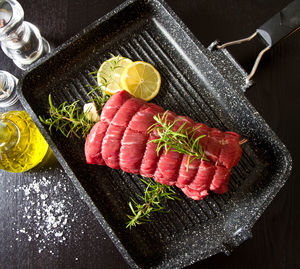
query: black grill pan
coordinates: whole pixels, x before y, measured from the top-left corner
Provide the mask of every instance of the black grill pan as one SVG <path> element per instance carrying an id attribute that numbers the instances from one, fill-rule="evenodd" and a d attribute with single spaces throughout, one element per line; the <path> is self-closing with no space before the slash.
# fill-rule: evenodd
<path id="1" fill-rule="evenodd" d="M 243 94 L 247 75 L 226 50 L 208 50 L 197 40 L 168 6 L 165 2 L 158 0 L 143 1 L 129 0 L 110 13 L 95 22 L 73 38 L 58 48 L 26 73 L 20 82 L 18 91 L 22 103 L 45 137 L 60 162 L 86 202 L 130 266 L 134 268 L 180 268 L 221 252 L 229 254 L 232 249 L 251 237 L 251 228 L 285 182 L 291 170 L 291 158 L 286 148 Z M 169 214 L 158 214 L 152 222 L 131 230 L 124 228 L 129 212 L 128 201 L 144 189 L 136 176 L 105 167 L 86 164 L 84 154 L 84 139 L 66 138 L 54 131 L 51 135 L 47 128 L 39 122 L 38 116 L 48 117 L 48 96 L 50 92 L 56 106 L 64 101 L 72 102 L 79 99 L 82 106 L 90 98 L 86 95 L 91 89 L 86 85 L 95 85 L 96 81 L 89 73 L 98 69 L 100 64 L 109 57 L 111 53 L 152 63 L 162 75 L 161 91 L 153 101 L 165 108 L 223 130 L 233 130 L 250 141 L 243 146 L 244 152 L 240 162 L 232 171 L 228 193 L 221 195 L 212 194 L 201 201 L 194 201 L 187 198 L 178 191 L 182 199 L 168 204 Z"/>

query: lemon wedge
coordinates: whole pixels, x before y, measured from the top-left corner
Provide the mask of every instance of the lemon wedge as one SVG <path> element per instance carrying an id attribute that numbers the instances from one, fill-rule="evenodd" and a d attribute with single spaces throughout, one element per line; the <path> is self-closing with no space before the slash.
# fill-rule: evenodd
<path id="1" fill-rule="evenodd" d="M 132 63 L 133 62 L 129 59 L 121 56 L 114 56 L 104 62 L 103 62 L 98 70 L 97 75 L 97 82 L 98 84 L 101 88 L 103 90 L 108 94 L 112 95 L 121 90 L 122 90 L 120 86 L 120 77 L 125 67 Z"/>
<path id="2" fill-rule="evenodd" d="M 158 93 L 160 88 L 161 82 L 161 77 L 158 71 L 150 64 L 146 62 L 141 61 L 137 61 L 128 65 L 123 71 L 120 80 L 120 84 L 121 88 L 127 91 L 131 94 L 138 98 L 148 101 L 154 98 Z"/>

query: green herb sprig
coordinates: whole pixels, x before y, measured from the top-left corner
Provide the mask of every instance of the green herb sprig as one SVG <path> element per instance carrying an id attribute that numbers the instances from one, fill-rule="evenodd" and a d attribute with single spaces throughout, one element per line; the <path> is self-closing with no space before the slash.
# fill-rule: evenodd
<path id="1" fill-rule="evenodd" d="M 100 86 L 97 86 L 93 88 L 94 89 L 87 94 L 92 96 L 90 100 L 90 102 L 93 102 L 96 106 L 98 109 L 98 111 L 102 111 L 103 108 L 106 103 L 111 96 L 105 92 L 101 90 Z M 100 91 L 100 96 L 95 94 L 96 89 L 97 90 Z"/>
<path id="2" fill-rule="evenodd" d="M 76 101 L 71 104 L 65 102 L 57 107 L 54 106 L 51 99 L 51 95 L 49 95 L 49 110 L 50 118 L 46 119 L 40 116 L 41 122 L 49 126 L 49 130 L 55 129 L 61 132 L 64 136 L 68 137 L 73 134 L 78 138 L 82 136 L 85 137 L 95 123 L 87 118 L 87 113 L 84 113 L 77 103 L 80 101 Z M 93 89 L 87 94 L 91 96 L 90 102 L 93 102 L 97 108 L 98 111 L 102 111 L 104 106 L 107 101 L 111 96 L 105 92 L 105 87 L 107 87 L 110 83 L 114 82 L 112 76 L 104 72 L 100 72 L 100 78 L 99 85 L 93 86 L 88 84 L 87 86 Z M 112 53 L 110 57 L 114 57 L 114 60 L 110 62 L 110 66 L 109 67 L 112 74 L 116 69 L 122 67 L 118 63 L 124 58 L 121 56 L 115 56 Z M 97 79 L 98 70 L 90 73 L 90 75 L 94 75 Z"/>
<path id="3" fill-rule="evenodd" d="M 180 199 L 172 186 L 163 185 L 150 178 L 146 179 L 140 178 L 140 179 L 146 186 L 143 197 L 142 195 L 136 195 L 141 199 L 141 203 L 138 202 L 131 198 L 131 202 L 128 203 L 130 210 L 131 208 L 132 215 L 127 215 L 130 220 L 127 224 L 126 228 L 131 228 L 141 224 L 147 223 L 147 222 L 151 221 L 151 214 L 155 212 L 165 213 L 169 212 L 164 208 L 164 203 L 168 200 L 180 200 Z"/>
<path id="4" fill-rule="evenodd" d="M 190 162 L 196 159 L 200 159 L 208 161 L 210 160 L 205 156 L 202 146 L 198 141 L 207 135 L 202 135 L 195 138 L 195 135 L 198 128 L 186 127 L 187 122 L 184 122 L 175 132 L 174 129 L 175 124 L 181 119 L 173 121 L 172 122 L 168 121 L 168 111 L 166 111 L 161 117 L 160 114 L 154 116 L 156 123 L 149 127 L 148 131 L 149 133 L 155 131 L 159 137 L 148 142 L 149 143 L 154 143 L 158 144 L 157 149 L 158 156 L 160 152 L 164 147 L 166 155 L 169 150 L 180 153 L 188 155 L 187 166 L 187 172 Z"/>
<path id="5" fill-rule="evenodd" d="M 49 131 L 51 132 L 53 128 L 57 131 L 60 131 L 64 136 L 68 137 L 73 134 L 80 139 L 79 132 L 84 138 L 96 122 L 91 121 L 86 117 L 86 113 L 83 113 L 82 108 L 78 106 L 78 101 L 76 101 L 71 104 L 65 102 L 61 104 L 57 107 L 54 106 L 52 101 L 51 94 L 49 94 L 49 110 L 50 118 L 46 119 L 40 116 L 39 118 L 42 123 L 49 126 Z"/>

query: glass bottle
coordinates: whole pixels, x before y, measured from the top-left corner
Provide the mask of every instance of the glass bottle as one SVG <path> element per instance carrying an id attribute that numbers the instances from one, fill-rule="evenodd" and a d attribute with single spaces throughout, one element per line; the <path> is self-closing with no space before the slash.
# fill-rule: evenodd
<path id="1" fill-rule="evenodd" d="M 23 172 L 28 170 L 39 164 L 45 156 L 49 147 L 47 143 L 26 111 L 10 111 L 6 113 L 0 113 L 0 169 L 6 170 L 10 172 Z"/>
<path id="2" fill-rule="evenodd" d="M 20 68 L 24 70 L 25 69 L 34 62 L 49 52 L 50 52 L 50 46 L 48 42 L 42 37 L 38 28 L 32 24 L 24 20 L 24 12 L 22 7 L 17 1 L 13 0 L 0 0 L 0 37 L 1 47 L 4 53 L 13 60 L 16 65 Z"/>
<path id="3" fill-rule="evenodd" d="M 11 74 L 5 71 L 0 70 L 0 107 L 6 107 L 11 106 L 17 102 L 18 98 L 16 92 L 16 87 L 18 83 L 18 79 Z"/>

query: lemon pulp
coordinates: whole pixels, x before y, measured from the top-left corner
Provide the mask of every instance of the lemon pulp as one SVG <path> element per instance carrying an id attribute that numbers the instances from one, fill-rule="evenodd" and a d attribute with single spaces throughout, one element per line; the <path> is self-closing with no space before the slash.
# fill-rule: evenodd
<path id="1" fill-rule="evenodd" d="M 120 78 L 122 73 L 126 66 L 127 66 L 133 62 L 129 59 L 121 56 L 113 56 L 113 57 L 109 59 L 102 63 L 97 73 L 97 82 L 100 87 L 104 91 L 108 94 L 112 95 L 121 90 L 122 90 L 120 84 Z"/>
<path id="2" fill-rule="evenodd" d="M 137 61 L 128 65 L 123 71 L 120 80 L 120 84 L 122 88 L 130 93 L 136 97 L 148 101 L 154 98 L 158 93 L 160 89 L 161 81 L 161 77 L 158 71 L 149 63 L 141 61 Z"/>

